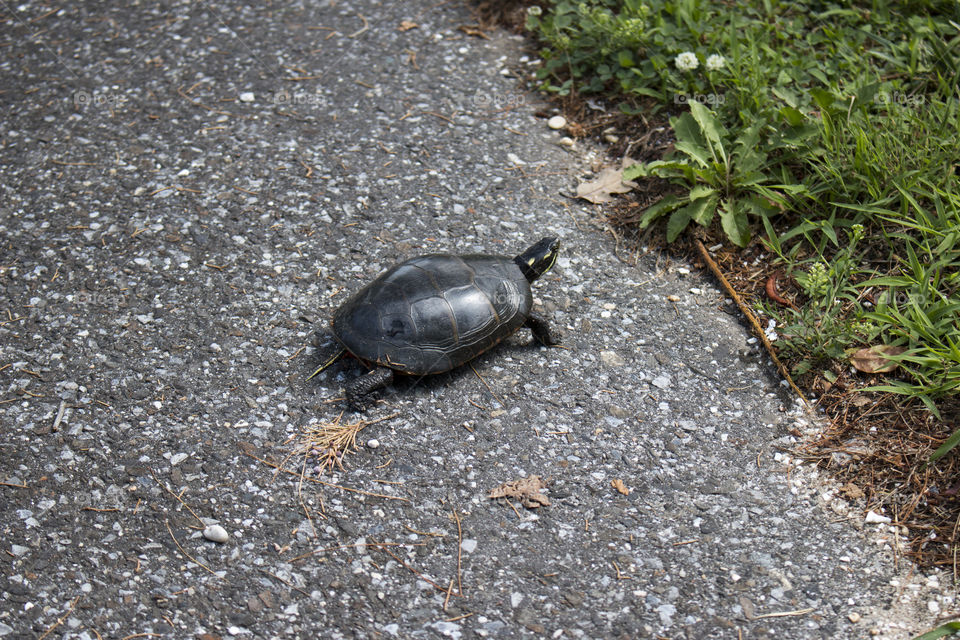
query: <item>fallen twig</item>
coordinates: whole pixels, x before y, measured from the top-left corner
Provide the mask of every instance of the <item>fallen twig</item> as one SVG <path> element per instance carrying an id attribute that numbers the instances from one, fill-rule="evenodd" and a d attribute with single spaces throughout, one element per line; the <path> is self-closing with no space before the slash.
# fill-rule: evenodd
<path id="1" fill-rule="evenodd" d="M 349 38 L 354 38 L 360 35 L 365 32 L 369 29 L 369 23 L 367 19 L 363 15 L 358 13 L 357 15 L 361 20 L 363 22 L 363 26 L 358 30 L 352 33 L 347 36 Z"/>
<path id="2" fill-rule="evenodd" d="M 461 577 L 462 557 L 462 528 L 460 519 L 456 509 L 454 509 L 453 513 L 456 523 L 458 532 L 457 545 L 457 574 L 456 578 L 458 595 L 463 596 Z M 451 588 L 452 586 L 452 579 L 451 581 Z"/>
<path id="3" fill-rule="evenodd" d="M 773 347 L 761 326 L 751 311 L 746 305 L 723 274 L 700 239 L 695 239 L 695 243 L 702 258 L 728 294 L 729 294 L 752 327 L 756 336 L 761 340 L 779 372 L 808 409 L 812 406 L 803 393 L 797 386 L 790 375 L 788 370 L 779 359 Z"/>
<path id="4" fill-rule="evenodd" d="M 312 477 L 304 477 L 305 480 L 333 488 L 355 493 L 371 497 L 376 497 L 391 500 L 396 500 L 410 502 L 410 500 L 403 497 L 380 494 L 352 488 L 323 481 Z M 262 463 L 272 468 L 295 476 L 300 477 L 299 473 L 283 468 L 266 460 L 245 451 L 243 453 L 249 457 Z"/>
<path id="5" fill-rule="evenodd" d="M 333 551 L 345 549 L 367 547 L 374 547 L 379 548 L 387 546 L 425 546 L 425 543 L 378 543 L 375 542 L 371 543 L 362 543 L 339 545 L 317 549 L 300 555 L 289 560 L 290 563 L 299 561 L 318 554 Z"/>
<path id="6" fill-rule="evenodd" d="M 412 567 L 384 546 L 374 544 L 371 546 L 380 546 L 381 550 L 385 552 L 400 564 L 422 580 L 435 588 L 442 593 L 447 593 L 448 589 L 438 584 L 425 576 Z M 460 598 L 460 594 L 452 594 L 456 595 Z"/>
<path id="7" fill-rule="evenodd" d="M 189 511 L 200 524 L 202 529 L 205 525 L 206 526 L 203 520 L 176 494 L 162 483 L 160 482 L 152 468 L 151 470 L 151 474 L 159 486 L 172 496 L 185 508 Z"/>
<path id="8" fill-rule="evenodd" d="M 199 561 L 186 552 L 177 540 L 169 523 L 169 519 L 165 519 L 165 524 L 170 536 L 181 553 L 190 560 L 204 569 L 214 576 L 219 577 L 216 572 L 203 563 Z"/>
<path id="9" fill-rule="evenodd" d="M 55 432 L 58 430 L 64 416 L 66 408 L 66 402 L 63 400 L 61 400 L 58 411 L 53 424 L 51 430 Z"/>
<path id="10" fill-rule="evenodd" d="M 66 613 L 65 613 L 55 621 L 53 625 L 46 630 L 37 640 L 43 640 L 66 620 L 72 612 L 76 606 L 81 597 L 82 596 L 77 596 L 73 601 Z"/>

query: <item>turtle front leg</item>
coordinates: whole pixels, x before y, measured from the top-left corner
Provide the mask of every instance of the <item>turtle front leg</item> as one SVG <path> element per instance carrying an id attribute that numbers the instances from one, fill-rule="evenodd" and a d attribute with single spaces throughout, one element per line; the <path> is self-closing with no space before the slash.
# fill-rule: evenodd
<path id="1" fill-rule="evenodd" d="M 344 387 L 347 403 L 353 410 L 362 411 L 366 409 L 370 395 L 375 391 L 392 383 L 394 376 L 394 371 L 386 367 L 379 367 L 348 383 Z"/>
<path id="2" fill-rule="evenodd" d="M 530 315 L 525 322 L 523 326 L 530 328 L 535 339 L 547 346 L 552 346 L 560 344 L 560 336 L 552 332 L 548 324 L 544 319 L 534 315 Z"/>

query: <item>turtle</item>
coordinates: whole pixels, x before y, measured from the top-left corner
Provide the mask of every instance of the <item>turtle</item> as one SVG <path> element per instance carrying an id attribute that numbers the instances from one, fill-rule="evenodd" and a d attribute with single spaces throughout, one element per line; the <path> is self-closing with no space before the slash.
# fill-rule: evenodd
<path id="1" fill-rule="evenodd" d="M 535 339 L 546 346 L 560 344 L 545 320 L 531 313 L 533 302 L 530 284 L 551 268 L 557 259 L 560 243 L 556 237 L 545 237 L 514 258 L 481 254 L 457 255 L 438 253 L 419 256 L 394 265 L 347 299 L 335 312 L 331 323 L 333 334 L 339 344 L 337 350 L 307 378 L 312 378 L 348 353 L 368 366 L 370 371 L 345 385 L 346 400 L 351 407 L 362 411 L 374 392 L 392 382 L 396 373 L 420 376 L 450 371 L 487 351 L 522 327 L 530 328 Z"/>

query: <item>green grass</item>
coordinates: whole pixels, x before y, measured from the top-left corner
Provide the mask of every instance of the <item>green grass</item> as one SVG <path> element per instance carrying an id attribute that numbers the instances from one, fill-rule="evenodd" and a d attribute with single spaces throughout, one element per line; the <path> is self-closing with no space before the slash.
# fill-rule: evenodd
<path id="1" fill-rule="evenodd" d="M 913 640 L 937 640 L 960 633 L 960 622 L 952 621 L 953 622 L 948 622 L 934 629 L 914 638 Z"/>
<path id="2" fill-rule="evenodd" d="M 939 401 L 960 391 L 960 188 L 956 185 L 960 159 L 960 3 L 951 1 L 795 2 L 728 3 L 717 0 L 558 0 L 529 12 L 527 27 L 543 43 L 540 88 L 558 94 L 602 92 L 623 97 L 626 112 L 640 100 L 669 116 L 677 141 L 671 157 L 626 169 L 627 179 L 653 177 L 670 181 L 681 189 L 645 211 L 643 227 L 663 218 L 670 242 L 692 225 L 717 226 L 733 244 L 743 246 L 758 238 L 806 294 L 797 310 L 766 304 L 765 312 L 778 320 L 781 351 L 796 363 L 795 373 L 833 377 L 852 349 L 876 345 L 901 346 L 897 370 L 872 389 L 919 399 L 936 415 Z M 960 442 L 959 430 L 933 456 L 939 458 Z"/>

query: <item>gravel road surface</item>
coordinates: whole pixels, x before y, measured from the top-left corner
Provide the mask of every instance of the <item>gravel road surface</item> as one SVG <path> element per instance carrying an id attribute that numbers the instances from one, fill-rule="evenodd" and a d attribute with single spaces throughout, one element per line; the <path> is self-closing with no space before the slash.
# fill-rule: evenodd
<path id="1" fill-rule="evenodd" d="M 566 148 L 535 112 L 549 109 L 517 79 L 531 69 L 519 38 L 502 32 L 472 35 L 469 6 L 424 2 L 108 2 L 0 3 L 0 176 L 0 398 L 3 579 L 0 583 L 0 638 L 671 638 L 907 638 L 953 604 L 934 577 L 920 577 L 895 558 L 898 531 L 835 498 L 838 492 L 787 454 L 816 425 L 783 390 L 766 359 L 710 280 L 655 253 L 621 261 L 593 206 L 566 198 L 591 161 L 589 147 Z M 333 310 L 353 291 L 401 258 L 438 251 L 514 255 L 547 234 L 563 241 L 562 258 L 535 286 L 535 309 L 563 334 L 562 349 L 534 345 L 527 330 L 454 373 L 397 381 L 365 415 L 344 412 L 341 421 L 371 420 L 342 470 L 316 472 L 316 461 L 295 453 L 306 432 L 339 416 L 342 384 L 364 370 L 348 359 L 312 380 Z M 546 483 L 538 508 L 487 496 L 501 484 L 537 476 Z"/>

